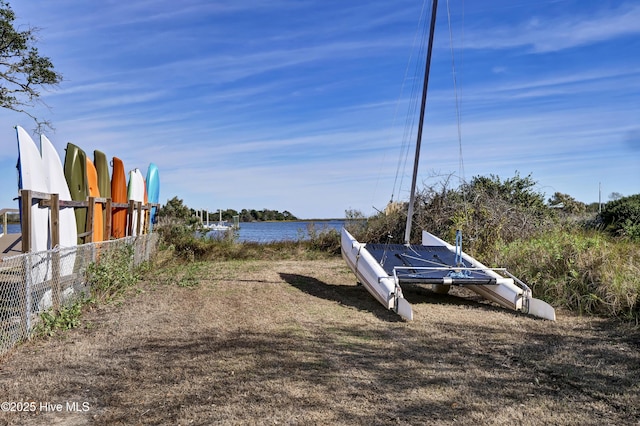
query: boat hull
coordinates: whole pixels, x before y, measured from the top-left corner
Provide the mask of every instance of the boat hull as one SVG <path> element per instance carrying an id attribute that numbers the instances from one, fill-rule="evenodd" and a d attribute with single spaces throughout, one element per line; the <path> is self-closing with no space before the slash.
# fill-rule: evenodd
<path id="1" fill-rule="evenodd" d="M 67 143 L 64 165 L 64 173 L 69 189 L 71 197 L 73 201 L 86 201 L 89 194 L 86 169 L 86 154 L 82 149 L 71 143 Z M 78 235 L 82 234 L 86 232 L 87 209 L 83 208 L 76 208 L 75 212 L 77 231 Z M 78 245 L 84 243 L 84 238 L 78 237 L 77 241 Z"/>
<path id="2" fill-rule="evenodd" d="M 17 166 L 18 170 L 18 189 L 35 191 L 36 192 L 47 193 L 49 189 L 47 184 L 45 166 L 40 153 L 32 138 L 23 128 L 16 126 L 18 147 L 19 154 Z M 29 223 L 29 246 L 31 252 L 47 251 L 50 247 L 50 241 L 48 229 L 49 223 L 49 212 L 47 208 L 40 208 L 38 199 L 34 199 L 29 209 L 31 215 L 31 219 Z M 22 223 L 22 216 L 26 213 L 20 210 Z M 40 270 L 46 272 L 46 265 Z M 23 229 L 23 235 L 27 235 L 27 231 Z M 20 208 L 22 208 L 22 203 L 20 203 Z"/>
<path id="3" fill-rule="evenodd" d="M 137 169 L 135 169 L 129 172 L 129 181 L 127 189 L 128 200 L 136 202 L 144 203 L 145 193 L 145 186 L 144 179 L 141 172 Z M 136 236 L 143 233 L 144 227 L 144 215 L 141 215 L 141 222 L 139 227 L 138 224 L 138 215 L 134 212 L 132 220 L 132 235 Z M 140 230 L 138 233 L 138 227 Z"/>
<path id="4" fill-rule="evenodd" d="M 148 199 L 148 203 L 152 204 L 156 204 L 159 202 L 160 182 L 158 168 L 154 163 L 150 163 L 148 169 L 147 168 L 146 182 Z M 156 222 L 157 207 L 153 206 L 150 210 L 149 217 L 149 232 L 152 232 L 153 226 Z"/>
<path id="5" fill-rule="evenodd" d="M 98 187 L 101 198 L 112 198 L 111 191 L 111 178 L 109 170 L 109 163 L 104 152 L 95 149 L 94 154 L 94 163 L 97 173 Z M 106 228 L 107 216 L 106 208 L 103 208 L 102 217 L 103 215 L 103 223 Z M 109 240 L 110 236 L 105 233 L 104 240 Z"/>
<path id="6" fill-rule="evenodd" d="M 59 218 L 58 223 L 59 233 L 59 244 L 61 249 L 60 272 L 62 276 L 69 275 L 73 273 L 76 254 L 77 238 L 77 231 L 76 220 L 74 209 L 69 207 L 59 209 Z M 58 194 L 61 201 L 72 201 L 71 195 L 65 178 L 63 166 L 60 158 L 53 145 L 45 135 L 41 135 L 40 141 L 40 145 L 41 154 L 47 178 L 48 192 L 54 194 Z"/>
<path id="7" fill-rule="evenodd" d="M 400 289 L 396 284 L 395 279 L 389 275 L 369 253 L 366 249 L 365 244 L 360 243 L 347 231 L 343 227 L 341 235 L 341 249 L 342 255 L 346 262 L 355 274 L 359 281 L 372 295 L 377 300 L 386 308 L 394 310 L 405 319 L 410 320 L 414 319 L 411 307 L 401 294 L 397 294 Z"/>
<path id="8" fill-rule="evenodd" d="M 103 207 L 101 203 L 95 203 L 94 207 L 94 211 L 92 233 L 92 242 L 99 242 L 104 240 L 104 230 Z M 94 163 L 88 158 L 86 158 L 86 163 L 87 177 L 90 197 L 100 198 L 101 194 L 99 188 L 98 174 Z"/>

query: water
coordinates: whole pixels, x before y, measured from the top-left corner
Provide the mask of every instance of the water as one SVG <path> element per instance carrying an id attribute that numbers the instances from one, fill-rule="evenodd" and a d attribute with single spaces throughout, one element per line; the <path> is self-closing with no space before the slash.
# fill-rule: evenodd
<path id="1" fill-rule="evenodd" d="M 309 237 L 308 232 L 308 228 L 312 223 L 316 233 L 328 228 L 340 230 L 346 221 L 343 220 L 332 220 L 328 221 L 315 221 L 275 222 L 244 222 L 240 223 L 240 228 L 238 232 L 238 240 L 244 242 L 255 242 L 266 243 L 268 242 L 305 239 Z M 21 229 L 19 224 L 9 224 L 7 226 L 9 233 L 20 233 Z M 208 235 L 214 235 L 219 231 L 210 231 Z M 2 226 L 0 223 L 0 230 Z"/>
<path id="2" fill-rule="evenodd" d="M 8 225 L 7 223 L 8 232 L 6 233 L 19 233 L 21 232 L 21 228 L 20 224 L 13 224 L 9 223 Z M 3 226 L 0 222 L 0 233 L 5 233 L 4 228 L 3 230 Z"/>
<path id="3" fill-rule="evenodd" d="M 329 221 L 303 221 L 287 222 L 283 221 L 279 222 L 241 222 L 238 234 L 238 241 L 245 242 L 258 242 L 263 243 L 279 241 L 306 239 L 309 237 L 308 228 L 311 224 L 317 233 L 326 229 L 335 229 L 339 231 L 343 226 L 345 222 L 344 220 L 331 220 Z M 208 235 L 215 235 L 216 231 L 211 231 Z"/>

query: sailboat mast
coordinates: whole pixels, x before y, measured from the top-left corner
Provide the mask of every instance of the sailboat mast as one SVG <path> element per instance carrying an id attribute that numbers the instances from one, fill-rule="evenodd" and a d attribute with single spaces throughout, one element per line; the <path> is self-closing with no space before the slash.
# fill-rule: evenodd
<path id="1" fill-rule="evenodd" d="M 422 138 L 423 126 L 426 105 L 426 101 L 430 66 L 436 19 L 437 6 L 438 0 L 433 0 L 432 6 L 430 27 L 425 68 L 422 96 L 418 128 L 416 147 L 413 170 L 410 198 L 408 209 L 404 240 L 406 245 L 410 245 L 410 238 L 414 209 L 416 185 L 420 151 Z"/>

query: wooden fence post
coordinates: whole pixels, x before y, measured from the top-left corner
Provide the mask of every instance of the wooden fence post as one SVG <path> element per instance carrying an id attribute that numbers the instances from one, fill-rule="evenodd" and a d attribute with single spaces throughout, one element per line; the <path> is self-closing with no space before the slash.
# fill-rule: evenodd
<path id="1" fill-rule="evenodd" d="M 21 190 L 21 218 L 22 240 L 22 249 L 23 253 L 28 253 L 31 249 L 30 245 L 31 235 L 31 208 L 33 200 L 32 196 L 32 192 L 29 190 Z"/>
<path id="2" fill-rule="evenodd" d="M 20 322 L 23 335 L 25 339 L 28 338 L 30 325 L 29 318 L 31 310 L 30 301 L 27 289 L 29 281 L 32 277 L 31 265 L 29 256 L 25 256 L 23 275 L 24 279 L 23 283 L 19 286 L 19 299 L 21 304 L 24 304 L 20 310 Z M 30 237 L 32 196 L 31 190 L 20 190 L 21 215 L 22 241 L 22 249 L 23 253 L 27 253 L 31 250 L 30 243 Z"/>
<path id="3" fill-rule="evenodd" d="M 112 198 L 107 198 L 105 205 L 105 219 L 104 240 L 107 241 L 111 239 L 112 229 Z"/>
<path id="4" fill-rule="evenodd" d="M 54 309 L 57 310 L 61 306 L 60 293 L 60 254 L 59 250 L 60 240 L 59 217 L 60 208 L 59 201 L 59 194 L 51 194 L 51 212 L 50 219 L 52 256 L 52 272 L 51 281 L 52 303 Z"/>
<path id="5" fill-rule="evenodd" d="M 126 236 L 130 236 L 133 235 L 133 220 L 134 208 L 135 204 L 134 200 L 129 200 L 129 203 L 127 213 L 128 214 L 127 219 L 127 231 Z"/>
<path id="6" fill-rule="evenodd" d="M 137 217 L 136 236 L 137 236 L 141 235 L 142 231 L 142 202 L 138 202 L 136 203 Z"/>
<path id="7" fill-rule="evenodd" d="M 88 197 L 88 203 L 87 218 L 85 231 L 90 233 L 85 239 L 85 243 L 89 243 L 93 242 L 94 235 L 93 234 L 94 225 L 95 203 L 95 197 Z"/>

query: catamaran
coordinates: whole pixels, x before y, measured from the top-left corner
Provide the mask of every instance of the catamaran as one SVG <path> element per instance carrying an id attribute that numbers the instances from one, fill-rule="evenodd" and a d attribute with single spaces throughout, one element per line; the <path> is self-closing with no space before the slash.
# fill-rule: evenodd
<path id="1" fill-rule="evenodd" d="M 410 243 L 419 159 L 422 136 L 438 0 L 433 0 L 428 38 L 426 60 L 411 188 L 404 238 L 404 244 L 373 244 L 359 243 L 344 227 L 341 232 L 341 251 L 344 259 L 362 285 L 386 308 L 392 310 L 408 321 L 413 319 L 413 309 L 403 295 L 401 284 L 430 284 L 437 293 L 447 292 L 451 285 L 463 286 L 485 298 L 506 308 L 550 320 L 555 320 L 555 312 L 553 307 L 547 303 L 533 297 L 531 289 L 522 281 L 503 268 L 489 268 L 463 251 L 461 234 L 457 233 L 455 246 L 450 244 L 426 231 L 422 231 L 422 244 L 416 245 Z"/>

